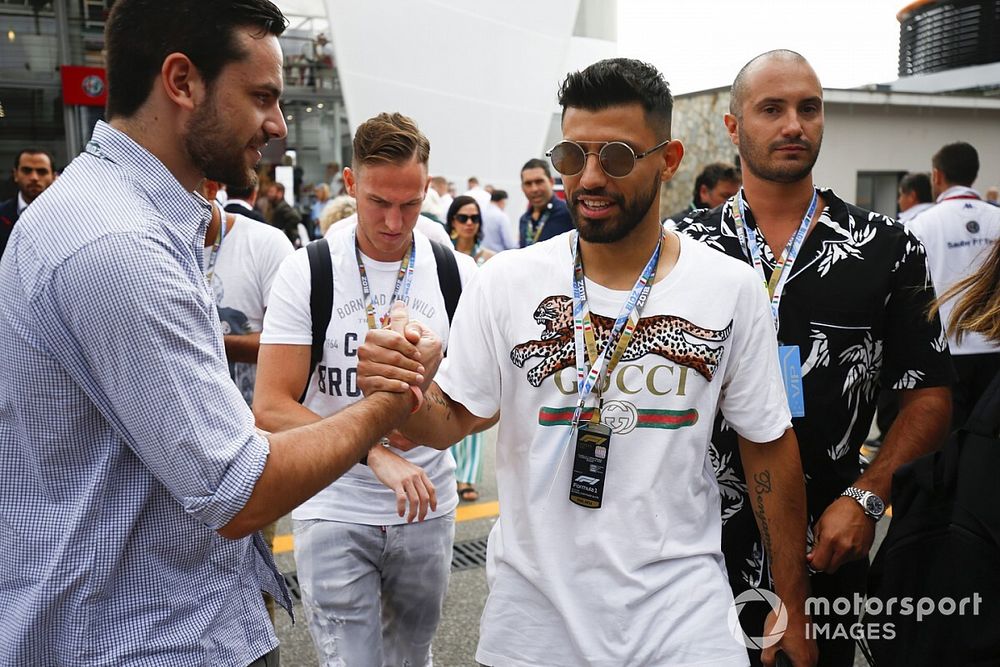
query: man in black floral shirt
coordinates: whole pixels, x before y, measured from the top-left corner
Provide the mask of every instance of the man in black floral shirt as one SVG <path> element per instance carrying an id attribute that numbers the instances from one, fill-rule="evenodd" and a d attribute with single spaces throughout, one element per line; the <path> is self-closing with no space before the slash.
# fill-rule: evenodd
<path id="1" fill-rule="evenodd" d="M 791 51 L 773 51 L 757 57 L 745 66 L 734 82 L 726 127 L 741 156 L 744 184 L 740 193 L 716 209 L 692 212 L 677 228 L 714 248 L 755 265 L 770 293 L 788 391 L 806 479 L 810 527 L 809 536 L 812 595 L 832 600 L 864 591 L 868 552 L 890 491 L 892 474 L 898 466 L 938 447 L 946 434 L 950 417 L 951 361 L 938 318 L 928 322 L 925 314 L 934 296 L 921 243 L 893 220 L 842 201 L 831 190 L 814 188 L 811 172 L 821 145 L 824 124 L 822 90 L 815 72 L 803 57 Z M 723 550 L 735 596 L 752 587 L 772 587 L 749 501 L 734 432 L 720 421 L 715 427 L 712 452 L 722 494 Z M 901 408 L 876 461 L 860 476 L 858 449 L 869 431 L 879 387 L 900 390 Z M 842 632 L 837 640 L 820 641 L 820 665 L 853 665 L 853 640 Z M 814 617 L 816 623 L 842 624 L 849 631 L 857 616 Z"/>

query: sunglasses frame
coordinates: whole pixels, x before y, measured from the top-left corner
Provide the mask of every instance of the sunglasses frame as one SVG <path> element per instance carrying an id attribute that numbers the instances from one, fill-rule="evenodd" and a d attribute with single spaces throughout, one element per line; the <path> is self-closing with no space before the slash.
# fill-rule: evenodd
<path id="1" fill-rule="evenodd" d="M 474 224 L 481 224 L 482 220 L 481 214 L 463 214 L 459 213 L 454 215 L 454 220 L 460 224 L 466 224 L 471 221 Z M 466 217 L 465 221 L 461 220 L 460 217 Z M 478 220 L 473 219 L 478 217 Z"/>
<path id="2" fill-rule="evenodd" d="M 598 156 L 598 162 L 605 174 L 611 178 L 619 179 L 628 177 L 634 169 L 637 161 L 666 146 L 672 140 L 668 138 L 644 152 L 638 154 L 626 143 L 622 141 L 614 141 L 604 142 L 598 151 L 587 151 L 580 143 L 570 140 L 562 140 L 545 153 L 554 169 L 563 176 L 575 176 L 583 172 L 586 166 L 588 156 L 593 155 Z M 632 165 L 624 175 L 615 175 L 608 172 L 605 168 L 600 156 L 608 146 L 613 144 L 624 146 L 633 157 Z M 565 173 L 559 170 L 552 159 L 552 153 L 563 144 L 569 144 L 577 147 L 583 154 L 583 163 L 580 169 L 573 173 Z M 599 142 L 586 142 L 590 144 Z"/>

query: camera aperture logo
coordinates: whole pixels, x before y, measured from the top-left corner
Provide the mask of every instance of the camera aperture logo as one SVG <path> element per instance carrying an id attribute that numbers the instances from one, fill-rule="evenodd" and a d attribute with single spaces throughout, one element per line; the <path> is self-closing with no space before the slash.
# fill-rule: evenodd
<path id="1" fill-rule="evenodd" d="M 752 588 L 742 593 L 736 597 L 728 613 L 728 623 L 730 631 L 734 638 L 747 648 L 761 650 L 776 645 L 781 639 L 787 627 L 788 615 L 785 605 L 775 593 L 766 589 Z M 758 605 L 767 604 L 776 617 L 773 627 L 764 636 L 749 636 L 745 631 L 740 622 L 740 614 L 747 605 Z"/>

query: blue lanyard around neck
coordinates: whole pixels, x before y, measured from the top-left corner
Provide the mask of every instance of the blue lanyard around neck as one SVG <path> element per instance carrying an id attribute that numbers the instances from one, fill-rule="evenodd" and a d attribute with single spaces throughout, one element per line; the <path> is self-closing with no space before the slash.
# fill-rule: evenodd
<path id="1" fill-rule="evenodd" d="M 762 254 L 757 235 L 757 229 L 746 224 L 746 207 L 742 189 L 728 202 L 737 230 L 737 234 L 744 252 L 751 261 L 768 293 L 775 330 L 779 328 L 779 307 L 785 286 L 791 274 L 795 261 L 811 225 L 818 205 L 818 192 L 814 189 L 810 203 L 799 227 L 789 240 L 773 268 L 770 280 L 765 276 L 762 259 Z"/>
<path id="2" fill-rule="evenodd" d="M 600 354 L 596 354 L 596 338 L 586 294 L 584 270 L 579 245 L 579 234 L 574 232 L 574 270 L 573 293 L 574 335 L 575 342 L 578 392 L 579 400 L 574 412 L 573 426 L 578 425 L 586 401 L 597 384 L 610 353 L 611 359 L 605 374 L 609 375 L 627 347 L 638 321 L 638 317 L 652 287 L 663 242 L 662 233 L 654 251 L 633 287 L 620 312 Z M 588 373 L 587 366 L 588 356 L 592 365 Z"/>

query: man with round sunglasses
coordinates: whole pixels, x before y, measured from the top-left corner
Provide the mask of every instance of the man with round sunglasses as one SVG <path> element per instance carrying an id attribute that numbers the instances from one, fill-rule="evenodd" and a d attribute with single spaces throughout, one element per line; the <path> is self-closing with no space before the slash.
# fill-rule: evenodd
<path id="1" fill-rule="evenodd" d="M 889 493 L 893 474 L 899 466 L 939 446 L 947 431 L 950 412 L 949 385 L 952 375 L 947 346 L 938 318 L 926 315 L 934 298 L 923 248 L 915 237 L 890 219 L 842 201 L 832 190 L 814 187 L 812 169 L 818 157 L 824 129 L 823 91 L 815 71 L 799 53 L 778 49 L 752 59 L 734 79 L 726 128 L 740 152 L 744 187 L 722 207 L 698 212 L 678 225 L 679 230 L 754 267 L 770 301 L 772 326 L 777 332 L 807 489 L 812 597 L 828 600 L 853 599 L 864 591 L 869 551 Z M 774 566 L 762 557 L 762 538 L 753 518 L 753 480 L 731 428 L 719 420 L 711 440 L 720 483 L 728 489 L 723 506 L 723 550 L 733 592 L 737 596 L 751 588 L 769 588 Z M 900 390 L 901 412 L 885 438 L 881 453 L 862 476 L 859 469 L 859 448 L 870 429 L 879 388 Z M 857 615 L 835 613 L 817 614 L 815 627 L 832 628 L 831 636 L 819 641 L 820 665 L 853 666 L 855 642 L 846 630 L 858 622 Z"/>
<path id="2" fill-rule="evenodd" d="M 527 161 L 521 171 L 521 180 L 522 190 L 529 202 L 529 209 L 520 217 L 518 232 L 519 245 L 523 248 L 557 236 L 573 229 L 573 222 L 565 202 L 553 193 L 554 182 L 547 162 L 538 158 Z"/>
<path id="3" fill-rule="evenodd" d="M 402 429 L 406 436 L 440 448 L 499 419 L 496 466 L 501 515 L 490 536 L 488 572 L 490 592 L 483 614 L 477 661 L 485 665 L 747 665 L 747 654 L 726 623 L 734 602 L 722 566 L 718 486 L 708 454 L 712 420 L 718 408 L 741 438 L 742 449 L 753 471 L 753 492 L 782 596 L 790 608 L 801 609 L 806 596 L 804 486 L 777 361 L 777 347 L 766 301 L 752 269 L 661 227 L 658 215 L 660 184 L 673 176 L 684 154 L 680 142 L 670 140 L 671 95 L 665 80 L 653 67 L 634 60 L 612 58 L 569 75 L 560 89 L 565 140 L 551 150 L 553 165 L 562 172 L 577 231 L 492 258 L 464 293 L 455 316 L 451 346 L 435 382 L 426 387 L 426 405 Z M 423 381 L 416 358 L 432 376 L 424 341 L 400 333 L 409 320 L 402 308 L 395 310 L 390 329 L 370 332 L 359 352 L 359 383 L 364 391 L 404 391 Z M 789 613 L 780 646 L 798 666 L 814 664 L 815 646 L 804 637 L 805 617 Z M 780 647 L 768 646 L 769 660 Z"/>

